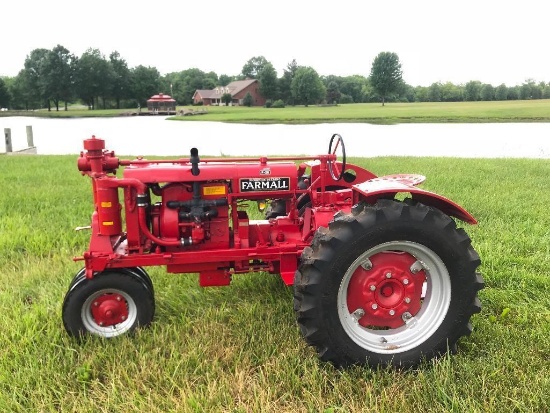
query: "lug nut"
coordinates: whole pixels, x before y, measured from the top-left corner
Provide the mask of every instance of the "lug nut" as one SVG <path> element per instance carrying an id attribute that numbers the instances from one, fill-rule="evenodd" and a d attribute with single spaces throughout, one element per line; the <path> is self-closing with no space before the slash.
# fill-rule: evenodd
<path id="1" fill-rule="evenodd" d="M 126 316 L 122 315 L 124 316 L 121 316 L 121 320 L 123 321 L 126 320 Z"/>
<path id="2" fill-rule="evenodd" d="M 361 266 L 364 270 L 368 270 L 367 271 L 372 269 L 372 262 L 368 259 L 366 259 L 362 264 L 361 262 Z"/>
<path id="3" fill-rule="evenodd" d="M 406 302 L 404 303 L 408 303 L 407 304 L 411 302 L 411 299 L 408 297 L 406 297 L 404 301 Z"/>
<path id="4" fill-rule="evenodd" d="M 408 279 L 404 279 L 402 283 L 405 285 L 408 285 L 409 284 L 409 280 Z"/>
<path id="5" fill-rule="evenodd" d="M 370 288 L 371 291 L 375 291 L 376 290 L 376 286 L 375 285 L 371 285 Z"/>
<path id="6" fill-rule="evenodd" d="M 393 275 L 389 272 L 387 273 L 386 274 L 386 278 L 390 279 L 392 276 Z"/>
<path id="7" fill-rule="evenodd" d="M 374 311 L 375 310 L 378 308 L 378 305 L 376 304 L 372 304 L 371 307 Z"/>
<path id="8" fill-rule="evenodd" d="M 394 310 L 390 310 L 389 313 L 391 316 L 395 315 L 395 311 Z"/>
<path id="9" fill-rule="evenodd" d="M 116 300 L 119 301 L 121 301 L 121 297 L 119 296 L 117 296 Z"/>
<path id="10" fill-rule="evenodd" d="M 93 304 L 96 308 L 99 304 L 97 301 L 93 303 Z"/>

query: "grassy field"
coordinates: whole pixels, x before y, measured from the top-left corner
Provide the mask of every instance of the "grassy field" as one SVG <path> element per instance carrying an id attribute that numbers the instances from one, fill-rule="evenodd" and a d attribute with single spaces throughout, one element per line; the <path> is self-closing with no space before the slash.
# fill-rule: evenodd
<path id="1" fill-rule="evenodd" d="M 363 122 L 383 124 L 421 122 L 519 122 L 550 121 L 550 100 L 529 100 L 527 101 L 466 102 L 434 103 L 389 103 L 383 107 L 378 103 L 353 104 L 333 106 L 290 106 L 285 108 L 241 107 L 212 106 L 204 107 L 178 107 L 178 111 L 182 109 L 193 110 L 207 110 L 206 114 L 191 116 L 175 116 L 170 119 L 185 121 L 212 121 L 250 123 L 316 123 L 339 122 Z M 33 112 L 0 112 L 0 116 L 11 116 L 15 115 L 61 117 L 121 116 L 135 113 L 136 109 L 112 110 L 84 110 L 80 108 L 67 111 L 49 112 L 44 110 Z"/>
<path id="2" fill-rule="evenodd" d="M 550 403 L 550 227 L 550 191 L 548 160 L 421 158 L 395 157 L 351 160 L 380 175 L 401 172 L 426 174 L 429 179 L 421 186 L 449 197 L 469 210 L 479 221 L 479 226 L 465 226 L 481 259 L 486 288 L 479 293 L 484 309 L 472 318 L 474 333 L 459 342 L 458 354 L 430 362 L 413 371 L 374 370 L 366 368 L 339 370 L 319 361 L 313 349 L 306 346 L 298 330 L 292 308 L 292 289 L 284 286 L 278 277 L 265 274 L 237 275 L 230 287 L 200 289 L 196 275 L 168 275 L 163 268 L 149 268 L 155 286 L 157 309 L 154 324 L 133 336 L 108 341 L 92 337 L 79 344 L 65 334 L 61 320 L 61 306 L 68 283 L 81 266 L 71 260 L 87 248 L 89 232 L 74 232 L 75 226 L 88 225 L 92 207 L 90 180 L 78 174 L 75 156 L 5 156 L 0 157 L 0 283 L 0 412 L 10 412 L 358 412 L 546 412 Z"/>

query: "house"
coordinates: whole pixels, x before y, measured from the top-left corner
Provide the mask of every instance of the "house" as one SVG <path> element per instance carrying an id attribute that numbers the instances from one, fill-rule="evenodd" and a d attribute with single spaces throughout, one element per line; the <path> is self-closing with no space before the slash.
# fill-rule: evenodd
<path id="1" fill-rule="evenodd" d="M 225 86 L 219 86 L 211 90 L 196 90 L 193 96 L 193 103 L 196 104 L 202 102 L 203 105 L 223 105 L 222 96 L 227 93 L 231 94 L 232 98 L 231 105 L 242 105 L 244 97 L 249 93 L 252 95 L 252 106 L 264 106 L 267 100 L 259 93 L 259 82 L 255 79 L 247 79 L 232 82 Z"/>
<path id="2" fill-rule="evenodd" d="M 170 95 L 166 95 L 162 93 L 153 96 L 147 100 L 147 107 L 149 112 L 155 114 L 168 114 L 168 115 L 176 113 L 176 101 Z"/>

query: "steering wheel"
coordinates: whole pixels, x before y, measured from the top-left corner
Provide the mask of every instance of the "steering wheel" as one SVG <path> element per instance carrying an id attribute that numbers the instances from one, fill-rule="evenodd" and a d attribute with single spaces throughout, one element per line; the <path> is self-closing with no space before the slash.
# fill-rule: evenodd
<path id="1" fill-rule="evenodd" d="M 328 152 L 330 154 L 336 155 L 336 160 L 328 162 L 328 169 L 332 178 L 336 181 L 341 180 L 344 174 L 346 167 L 346 155 L 344 142 L 342 137 L 338 134 L 333 134 L 330 140 Z M 342 160 L 341 171 L 336 163 L 338 156 L 337 151 L 340 146 L 341 150 L 341 158 Z M 333 142 L 334 144 L 334 150 L 333 147 Z"/>

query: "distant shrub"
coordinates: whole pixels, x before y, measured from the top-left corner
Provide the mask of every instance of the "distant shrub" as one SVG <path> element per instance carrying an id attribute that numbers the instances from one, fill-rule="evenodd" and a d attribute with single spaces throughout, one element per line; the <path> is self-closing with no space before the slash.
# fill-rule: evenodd
<path id="1" fill-rule="evenodd" d="M 271 108 L 272 106 L 272 102 L 271 100 L 267 100 L 264 106 L 266 108 Z"/>
<path id="2" fill-rule="evenodd" d="M 285 102 L 283 100 L 279 99 L 279 100 L 274 101 L 271 106 L 273 108 L 284 108 L 285 106 Z"/>

